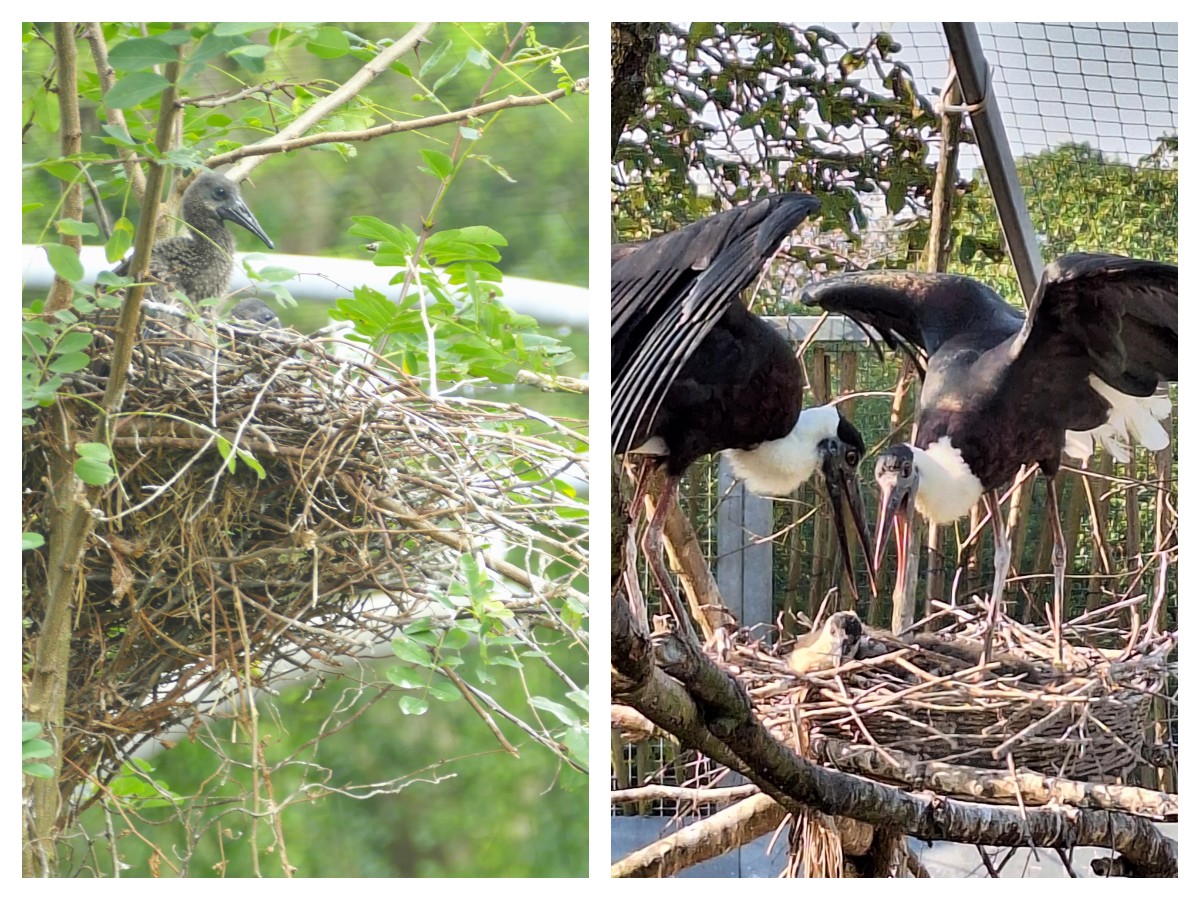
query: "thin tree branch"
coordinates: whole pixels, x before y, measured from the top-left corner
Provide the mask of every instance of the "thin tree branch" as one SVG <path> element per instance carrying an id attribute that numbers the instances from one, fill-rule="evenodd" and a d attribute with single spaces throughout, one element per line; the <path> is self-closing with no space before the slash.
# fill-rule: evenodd
<path id="1" fill-rule="evenodd" d="M 212 156 L 204 164 L 213 169 L 240 159 L 257 165 L 259 161 L 247 159 L 328 143 L 343 142 L 363 142 L 386 135 L 426 129 L 482 116 L 510 108 L 539 106 L 555 102 L 568 94 L 567 89 L 558 89 L 549 93 L 526 96 L 513 96 L 462 110 L 403 122 L 392 123 L 358 131 L 324 132 L 282 141 L 273 140 L 242 147 L 226 153 Z M 226 174 L 232 180 L 238 181 L 249 173 L 245 165 L 237 165 Z M 572 86 L 575 93 L 587 93 L 589 82 L 585 77 Z"/>
<path id="2" fill-rule="evenodd" d="M 367 63 L 340 87 L 310 107 L 276 135 L 250 147 L 241 148 L 233 154 L 222 154 L 210 159 L 205 165 L 215 167 L 240 159 L 244 161 L 225 174 L 236 183 L 245 179 L 262 161 L 261 155 L 293 149 L 290 144 L 327 116 L 361 93 L 363 89 L 382 73 L 388 70 L 392 63 L 414 48 L 433 27 L 435 23 L 425 22 L 414 25 L 407 34 L 385 49 Z"/>

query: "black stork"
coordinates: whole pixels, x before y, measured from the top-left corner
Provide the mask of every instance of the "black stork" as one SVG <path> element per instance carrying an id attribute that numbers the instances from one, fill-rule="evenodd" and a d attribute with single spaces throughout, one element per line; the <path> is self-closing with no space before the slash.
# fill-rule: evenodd
<path id="1" fill-rule="evenodd" d="M 1127 461 L 1130 438 L 1152 451 L 1167 447 L 1170 438 L 1160 422 L 1170 414 L 1170 400 L 1155 394 L 1160 382 L 1176 380 L 1178 350 L 1177 269 L 1174 265 L 1104 254 L 1078 253 L 1062 257 L 1045 269 L 1026 317 L 987 286 L 963 276 L 906 272 L 866 272 L 832 277 L 806 287 L 802 302 L 842 314 L 877 331 L 890 348 L 924 352 L 927 362 L 914 443 L 893 445 L 880 455 L 875 471 L 881 494 L 875 553 L 876 566 L 889 530 L 897 532 L 899 579 L 905 578 L 907 538 L 915 508 L 934 523 L 945 524 L 966 515 L 982 496 L 990 515 L 995 545 L 995 576 L 986 629 L 984 659 L 990 659 L 990 642 L 1012 553 L 1000 511 L 999 489 L 1026 463 L 1037 463 L 1048 480 L 1049 511 L 1054 529 L 1054 632 L 1060 636 L 1066 557 L 1054 481 L 1063 451 L 1086 460 L 1097 438 L 1111 452 Z"/>
<path id="2" fill-rule="evenodd" d="M 833 405 L 802 411 L 803 376 L 788 340 L 742 304 L 741 294 L 760 274 L 785 237 L 821 205 L 810 195 L 793 193 L 774 196 L 706 218 L 683 229 L 639 243 L 612 247 L 611 329 L 613 450 L 617 454 L 641 454 L 667 470 L 664 491 L 646 531 L 644 547 L 654 577 L 667 603 L 677 605 L 662 558 L 662 528 L 681 473 L 700 456 L 729 449 L 733 471 L 757 494 L 787 494 L 820 470 L 829 493 L 843 558 L 853 584 L 842 503 L 845 497 L 867 557 L 869 541 L 858 479 L 858 466 L 866 447 L 859 432 Z M 644 491 L 648 468 L 644 466 L 632 506 L 635 518 Z M 681 627 L 688 627 L 679 608 L 675 608 Z M 874 572 L 868 559 L 869 577 L 874 591 Z"/>

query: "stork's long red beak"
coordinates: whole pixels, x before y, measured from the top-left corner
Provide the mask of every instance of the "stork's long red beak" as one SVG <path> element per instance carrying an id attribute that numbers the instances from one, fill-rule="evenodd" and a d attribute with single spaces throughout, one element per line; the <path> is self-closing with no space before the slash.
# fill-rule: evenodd
<path id="1" fill-rule="evenodd" d="M 876 478 L 881 491 L 879 514 L 874 549 L 874 563 L 877 571 L 882 564 L 883 552 L 888 533 L 894 533 L 897 551 L 897 584 L 906 583 L 908 567 L 910 563 L 908 552 L 909 539 L 915 511 L 914 502 L 916 487 L 916 473 L 909 479 L 902 479 L 895 471 L 877 468 Z"/>

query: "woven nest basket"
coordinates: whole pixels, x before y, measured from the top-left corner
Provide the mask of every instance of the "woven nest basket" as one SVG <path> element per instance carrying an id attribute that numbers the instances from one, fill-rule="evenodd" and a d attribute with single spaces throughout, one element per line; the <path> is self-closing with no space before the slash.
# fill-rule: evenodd
<path id="1" fill-rule="evenodd" d="M 218 323 L 201 337 L 192 322 L 156 346 L 144 341 L 136 350 L 126 398 L 108 439 L 117 477 L 101 490 L 84 559 L 86 575 L 72 628 L 64 752 L 74 777 L 110 778 L 136 745 L 229 699 L 235 692 L 315 667 L 336 667 L 348 657 L 378 655 L 379 644 L 418 619 L 502 624 L 515 615 L 556 615 L 549 598 L 585 606 L 586 600 L 568 585 L 578 571 L 548 572 L 556 560 L 585 559 L 586 506 L 561 477 L 570 466 L 586 467 L 585 439 L 566 427 L 510 403 L 476 399 L 439 400 L 363 348 L 331 335 L 304 337 L 287 330 L 257 332 Z M 23 530 L 47 532 L 54 411 L 42 409 L 25 433 Z M 107 379 L 111 329 L 95 325 L 92 368 L 73 377 L 73 391 L 59 399 L 79 435 L 90 435 Z M 48 546 L 24 554 L 25 659 L 44 617 Z M 547 506 L 577 508 L 577 517 L 547 516 Z M 530 437 L 530 416 L 537 418 L 539 437 Z M 473 596 L 461 586 L 474 578 Z"/>
<path id="2" fill-rule="evenodd" d="M 1064 667 L 1053 666 L 1054 648 L 1047 634 L 1004 618 L 997 626 L 997 651 L 990 667 L 979 665 L 978 616 L 961 613 L 950 627 L 903 642 L 886 633 L 870 629 L 858 658 L 835 669 L 800 677 L 788 670 L 781 656 L 745 638 L 735 643 L 728 660 L 749 692 L 759 716 L 779 739 L 794 743 L 797 725 L 814 735 L 840 739 L 873 748 L 896 749 L 926 760 L 1005 770 L 1011 766 L 1048 775 L 1097 782 L 1118 782 L 1143 761 L 1142 752 L 1154 697 L 1163 690 L 1175 634 L 1148 634 L 1119 652 L 1074 644 L 1064 645 Z"/>

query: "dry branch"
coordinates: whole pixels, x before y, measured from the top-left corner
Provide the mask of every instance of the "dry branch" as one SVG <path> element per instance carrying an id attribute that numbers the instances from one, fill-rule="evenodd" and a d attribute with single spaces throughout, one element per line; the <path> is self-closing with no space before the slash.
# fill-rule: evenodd
<path id="1" fill-rule="evenodd" d="M 610 876 L 615 878 L 638 877 L 668 877 L 697 864 L 720 856 L 774 830 L 783 820 L 786 813 L 776 801 L 765 795 L 759 794 L 743 800 L 703 820 L 687 826 L 656 842 L 631 853 L 611 867 Z"/>

